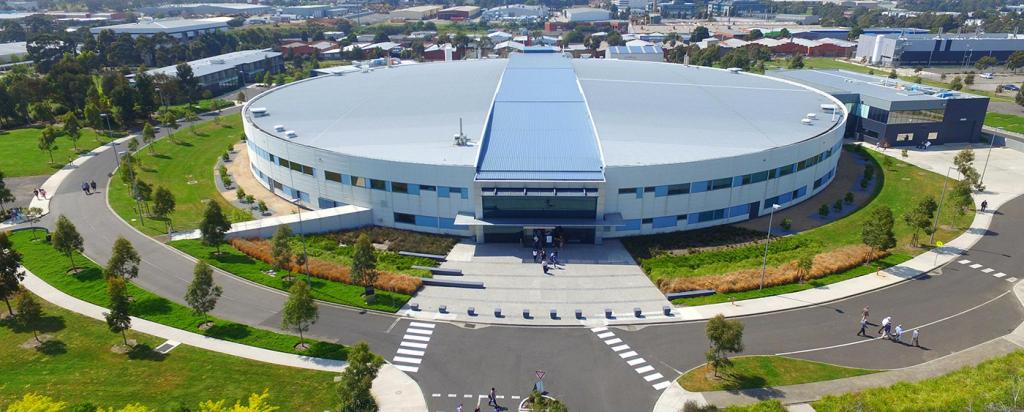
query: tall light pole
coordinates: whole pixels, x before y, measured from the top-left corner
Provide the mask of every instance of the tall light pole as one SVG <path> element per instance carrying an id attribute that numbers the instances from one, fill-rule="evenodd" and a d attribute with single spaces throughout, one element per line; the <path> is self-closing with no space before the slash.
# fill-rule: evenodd
<path id="1" fill-rule="evenodd" d="M 308 261 L 308 257 L 306 243 L 304 236 L 303 222 L 301 214 L 302 212 L 301 202 L 301 198 L 296 197 L 290 200 L 298 208 L 299 226 L 300 236 L 300 240 L 302 244 L 303 250 L 303 259 L 304 271 L 306 272 L 307 280 L 309 276 Z"/>
<path id="2" fill-rule="evenodd" d="M 983 170 L 979 179 L 979 184 L 983 184 L 985 175 L 990 158 L 996 136 L 993 134 L 990 139 L 990 143 L 986 157 L 985 163 L 983 167 Z"/>
<path id="3" fill-rule="evenodd" d="M 956 169 L 953 166 L 949 166 L 946 173 L 942 190 L 940 196 L 940 198 L 936 213 L 933 222 L 933 226 L 931 235 L 929 243 L 934 245 L 935 234 L 937 231 L 938 222 L 941 215 L 942 208 L 944 201 L 944 197 L 948 183 L 949 177 L 949 171 Z"/>
<path id="4" fill-rule="evenodd" d="M 770 240 L 773 218 L 774 212 L 782 207 L 781 206 L 773 203 L 771 206 L 771 209 L 767 234 L 765 245 L 761 274 L 760 285 L 759 290 L 763 289 L 765 280 L 766 267 L 768 250 Z"/>

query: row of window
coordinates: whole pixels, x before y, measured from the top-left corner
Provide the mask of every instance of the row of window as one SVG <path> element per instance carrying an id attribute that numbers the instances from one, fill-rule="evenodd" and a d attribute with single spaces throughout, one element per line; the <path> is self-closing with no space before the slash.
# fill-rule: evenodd
<path id="1" fill-rule="evenodd" d="M 791 174 L 811 167 L 829 158 L 841 148 L 841 142 L 836 146 L 819 154 L 798 162 L 777 168 L 744 175 L 696 182 L 657 186 L 621 188 L 617 190 L 620 195 L 633 194 L 639 199 L 643 198 L 644 193 L 654 193 L 654 197 L 660 197 L 718 190 L 762 182 Z"/>
<path id="2" fill-rule="evenodd" d="M 417 215 L 406 213 L 396 213 L 393 214 L 395 223 L 399 223 L 426 227 L 456 230 L 468 230 L 468 226 L 455 225 L 455 218 L 447 218 L 421 215 Z"/>
<path id="3" fill-rule="evenodd" d="M 460 197 L 464 199 L 468 199 L 469 190 L 467 188 L 426 185 L 389 181 L 342 174 L 334 171 L 324 170 L 324 179 L 331 182 L 376 190 L 405 194 L 418 195 L 423 191 L 436 192 L 438 197 Z M 256 145 L 250 139 L 249 146 L 251 152 L 268 161 L 311 176 L 316 176 L 316 170 L 312 167 L 284 159 L 265 150 Z"/>
<path id="4" fill-rule="evenodd" d="M 872 120 L 880 123 L 889 124 L 937 123 L 944 121 L 944 109 L 905 110 L 889 111 L 864 104 L 860 104 L 852 113 L 856 116 Z"/>

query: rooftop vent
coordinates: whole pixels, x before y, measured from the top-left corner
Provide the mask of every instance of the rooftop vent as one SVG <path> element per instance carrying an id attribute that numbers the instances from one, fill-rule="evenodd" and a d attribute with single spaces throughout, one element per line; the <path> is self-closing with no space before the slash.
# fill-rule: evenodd
<path id="1" fill-rule="evenodd" d="M 256 117 L 260 117 L 269 115 L 269 113 L 267 109 L 263 107 L 253 107 L 255 108 L 250 108 L 250 112 Z"/>
<path id="2" fill-rule="evenodd" d="M 290 138 L 294 138 L 298 136 L 297 135 L 296 131 L 292 130 L 289 130 L 285 132 L 285 135 Z"/>
<path id="3" fill-rule="evenodd" d="M 463 129 L 462 118 L 459 118 L 459 132 L 454 135 L 454 144 L 457 146 L 469 146 L 469 138 L 463 133 Z"/>
<path id="4" fill-rule="evenodd" d="M 276 125 L 275 124 L 274 129 L 276 132 L 284 132 L 285 130 L 285 129 L 284 125 Z"/>
<path id="5" fill-rule="evenodd" d="M 821 104 L 820 106 L 821 110 L 828 112 L 829 111 L 836 111 L 838 107 L 834 104 Z"/>
<path id="6" fill-rule="evenodd" d="M 806 118 L 811 119 L 813 119 L 812 120 L 817 118 L 817 115 L 814 113 L 807 113 L 806 116 Z"/>
<path id="7" fill-rule="evenodd" d="M 802 123 L 806 125 L 810 125 L 812 124 L 812 120 L 808 118 L 803 118 L 802 120 L 801 118 L 801 123 Z"/>

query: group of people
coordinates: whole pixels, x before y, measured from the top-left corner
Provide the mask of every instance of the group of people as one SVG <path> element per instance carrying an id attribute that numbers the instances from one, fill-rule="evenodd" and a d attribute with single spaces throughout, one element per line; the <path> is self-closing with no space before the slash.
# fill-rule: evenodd
<path id="1" fill-rule="evenodd" d="M 532 238 L 533 242 L 533 246 L 532 255 L 534 263 L 540 262 L 544 274 L 549 274 L 549 270 L 553 267 L 557 268 L 559 264 L 559 260 L 558 255 L 559 251 L 564 244 L 564 240 L 561 227 L 557 227 L 551 231 L 540 229 L 534 229 Z"/>
<path id="2" fill-rule="evenodd" d="M 496 389 L 492 387 L 488 394 L 488 406 L 493 408 L 493 412 L 501 412 L 504 408 L 500 407 L 497 402 L 497 394 Z M 456 412 L 465 412 L 464 406 L 461 402 L 456 409 Z M 481 412 L 481 406 L 478 400 L 477 406 L 474 408 L 473 412 Z"/>
<path id="3" fill-rule="evenodd" d="M 86 195 L 90 195 L 95 192 L 96 192 L 97 185 L 95 181 L 94 180 L 89 182 L 84 181 L 82 182 L 81 187 L 83 191 Z"/>
<path id="4" fill-rule="evenodd" d="M 887 316 L 881 320 L 880 328 L 877 333 L 882 337 L 898 342 L 903 343 L 902 336 L 905 332 L 901 324 L 897 324 L 893 326 L 894 323 L 891 316 Z M 867 327 L 872 325 L 868 322 L 870 308 L 865 306 L 862 313 L 862 317 L 860 321 L 860 328 L 857 336 L 868 336 Z M 919 342 L 919 338 L 920 334 L 918 329 L 913 329 L 911 332 L 910 344 L 915 347 L 920 347 Z"/>

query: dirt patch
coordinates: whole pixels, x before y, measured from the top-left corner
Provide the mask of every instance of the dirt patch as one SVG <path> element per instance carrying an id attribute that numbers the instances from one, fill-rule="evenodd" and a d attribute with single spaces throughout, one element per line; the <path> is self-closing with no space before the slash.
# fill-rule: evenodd
<path id="1" fill-rule="evenodd" d="M 131 352 L 138 343 L 135 339 L 127 339 L 128 345 L 126 345 L 122 342 L 111 346 L 110 351 L 116 354 L 126 354 Z"/>
<path id="2" fill-rule="evenodd" d="M 294 346 L 295 350 L 300 352 L 308 350 L 311 346 L 307 343 L 300 343 Z"/>
<path id="3" fill-rule="evenodd" d="M 38 335 L 38 340 L 35 338 L 31 338 L 19 345 L 19 348 L 26 349 L 35 349 L 54 339 L 53 335 L 47 334 Z"/>
<path id="4" fill-rule="evenodd" d="M 205 321 L 197 326 L 198 330 L 204 331 L 214 326 L 214 322 L 212 321 Z"/>

